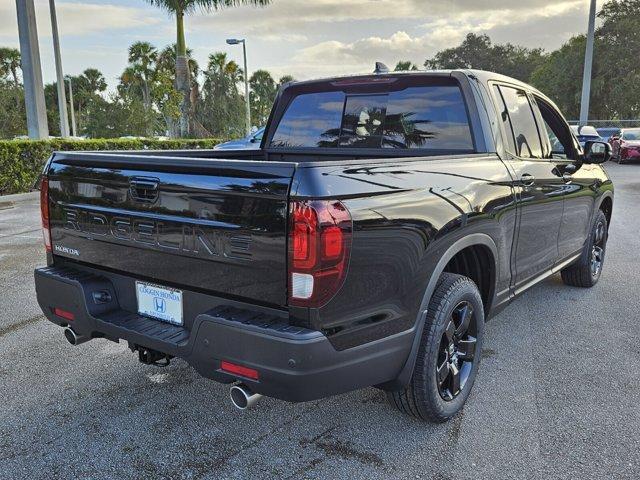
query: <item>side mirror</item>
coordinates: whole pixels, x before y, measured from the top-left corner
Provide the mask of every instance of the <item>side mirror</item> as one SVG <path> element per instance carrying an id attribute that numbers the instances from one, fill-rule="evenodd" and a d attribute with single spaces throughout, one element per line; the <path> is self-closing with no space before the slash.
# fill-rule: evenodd
<path id="1" fill-rule="evenodd" d="M 612 156 L 612 152 L 611 145 L 605 142 L 601 141 L 586 141 L 584 148 L 584 162 L 591 164 L 599 164 L 604 163 L 610 160 Z"/>

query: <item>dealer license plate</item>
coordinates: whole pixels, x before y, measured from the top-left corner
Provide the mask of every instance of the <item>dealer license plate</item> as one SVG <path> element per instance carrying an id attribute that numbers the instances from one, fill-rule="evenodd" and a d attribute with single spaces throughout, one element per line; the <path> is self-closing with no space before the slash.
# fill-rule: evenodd
<path id="1" fill-rule="evenodd" d="M 138 307 L 138 313 L 150 317 L 173 324 L 180 325 L 184 324 L 183 323 L 182 291 L 143 282 L 136 281 L 136 291 Z"/>

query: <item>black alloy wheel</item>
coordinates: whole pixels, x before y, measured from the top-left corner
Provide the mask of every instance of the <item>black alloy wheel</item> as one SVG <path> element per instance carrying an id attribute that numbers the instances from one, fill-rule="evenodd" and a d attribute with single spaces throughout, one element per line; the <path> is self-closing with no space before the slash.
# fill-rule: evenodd
<path id="1" fill-rule="evenodd" d="M 578 260 L 561 271 L 562 280 L 566 284 L 572 286 L 587 288 L 594 286 L 598 281 L 602 273 L 606 254 L 606 247 L 608 235 L 608 224 L 606 214 L 600 209 L 596 215 L 588 240 L 585 244 L 583 251 Z"/>
<path id="2" fill-rule="evenodd" d="M 591 275 L 596 278 L 601 274 L 604 259 L 606 230 L 606 226 L 604 221 L 599 221 L 595 227 L 593 244 L 592 246 L 590 263 Z"/>
<path id="3" fill-rule="evenodd" d="M 440 342 L 436 371 L 439 393 L 444 400 L 450 401 L 457 397 L 465 387 L 473 366 L 477 341 L 476 336 L 476 320 L 473 308 L 469 302 L 463 300 L 453 310 Z"/>
<path id="4" fill-rule="evenodd" d="M 437 422 L 443 422 L 453 417 L 462 409 L 472 389 L 480 365 L 484 325 L 484 307 L 481 295 L 476 284 L 469 278 L 461 275 L 445 272 L 440 277 L 429 302 L 422 331 L 417 339 L 419 343 L 411 377 L 407 385 L 387 392 L 388 401 L 400 411 L 419 419 Z"/>

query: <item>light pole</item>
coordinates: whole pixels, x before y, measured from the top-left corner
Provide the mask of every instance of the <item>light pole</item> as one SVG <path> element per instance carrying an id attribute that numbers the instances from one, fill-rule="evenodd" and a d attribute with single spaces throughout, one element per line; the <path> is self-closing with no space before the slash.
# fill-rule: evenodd
<path id="1" fill-rule="evenodd" d="M 16 0 L 16 4 L 23 79 L 28 132 L 30 139 L 45 139 L 49 136 L 41 68 L 35 12 L 33 0 Z"/>
<path id="2" fill-rule="evenodd" d="M 72 80 L 70 76 L 66 76 L 69 86 L 69 97 L 70 105 L 71 121 L 72 133 L 73 137 L 77 137 L 76 125 L 75 118 L 75 114 L 73 100 Z"/>
<path id="3" fill-rule="evenodd" d="M 49 0 L 51 21 L 55 63 L 56 68 L 57 82 L 58 103 L 60 122 L 60 127 L 61 137 L 65 138 L 69 137 L 69 127 L 66 104 L 66 100 L 64 84 L 64 78 L 61 59 L 55 4 L 55 0 Z"/>
<path id="4" fill-rule="evenodd" d="M 594 43 L 595 29 L 596 5 L 596 0 L 591 0 L 590 7 L 587 38 L 585 55 L 581 101 L 580 116 L 579 125 L 587 125 L 589 114 L 590 92 L 592 71 L 592 67 Z"/>
<path id="5" fill-rule="evenodd" d="M 243 47 L 244 65 L 244 74 L 245 92 L 246 114 L 246 127 L 247 135 L 251 133 L 251 123 L 250 106 L 248 76 L 247 64 L 246 45 L 245 39 L 227 39 L 226 43 L 230 45 L 236 45 L 242 43 Z"/>

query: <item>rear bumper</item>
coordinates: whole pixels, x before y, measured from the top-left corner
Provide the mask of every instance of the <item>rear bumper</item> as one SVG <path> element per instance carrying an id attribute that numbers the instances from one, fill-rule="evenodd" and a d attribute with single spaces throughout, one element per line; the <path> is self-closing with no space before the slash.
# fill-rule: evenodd
<path id="1" fill-rule="evenodd" d="M 185 293 L 185 327 L 172 325 L 138 315 L 132 300 L 134 278 L 86 268 L 47 267 L 34 270 L 38 302 L 46 317 L 55 324 L 72 327 L 76 333 L 90 337 L 104 337 L 115 341 L 122 340 L 186 360 L 203 376 L 224 383 L 241 380 L 257 393 L 289 401 L 308 401 L 394 380 L 407 360 L 413 340 L 413 329 L 381 340 L 338 352 L 321 332 L 288 325 L 285 313 L 193 292 Z M 255 369 L 260 373 L 257 381 L 231 375 L 220 370 L 222 359 Z M 74 313 L 74 320 L 70 321 L 52 313 L 55 307 Z M 105 302 L 105 292 L 111 300 Z"/>

